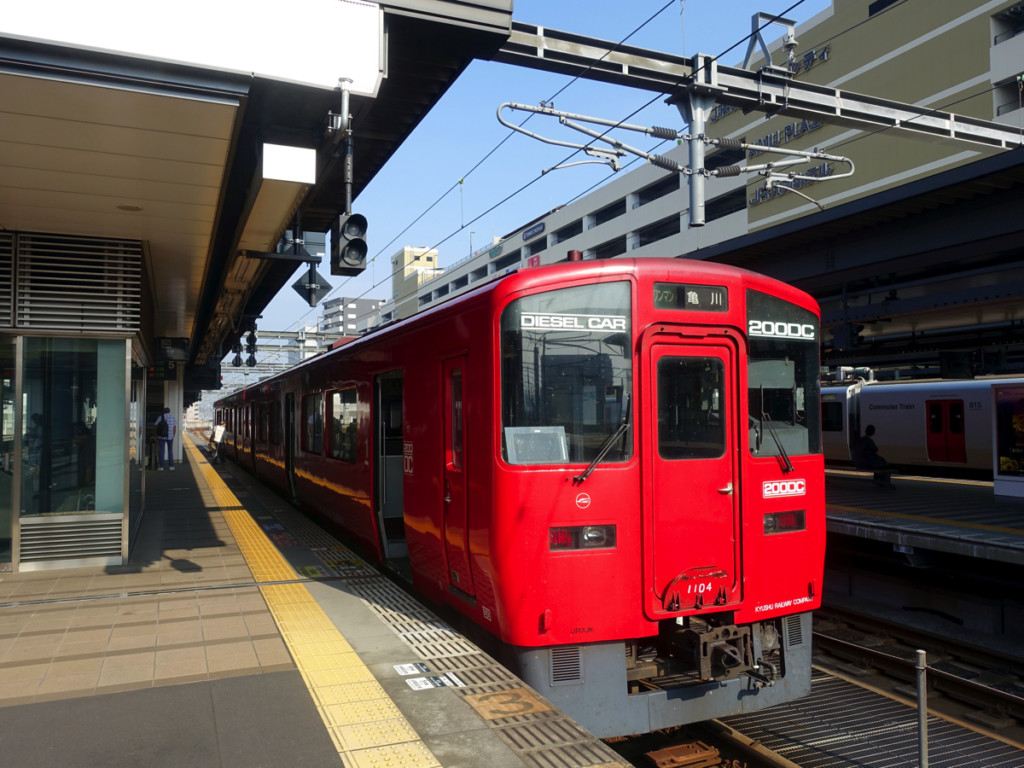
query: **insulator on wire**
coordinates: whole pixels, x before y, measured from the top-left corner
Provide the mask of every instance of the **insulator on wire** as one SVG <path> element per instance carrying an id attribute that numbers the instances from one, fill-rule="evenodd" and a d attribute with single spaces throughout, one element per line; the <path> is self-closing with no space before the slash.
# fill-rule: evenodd
<path id="1" fill-rule="evenodd" d="M 742 167 L 735 165 L 731 165 L 727 166 L 723 166 L 718 168 L 713 172 L 716 176 L 724 178 L 725 177 L 732 177 L 739 176 L 742 172 Z"/>
<path id="2" fill-rule="evenodd" d="M 652 126 L 649 130 L 650 135 L 656 138 L 667 140 L 671 140 L 677 138 L 677 133 L 674 129 L 657 126 Z"/>
<path id="3" fill-rule="evenodd" d="M 729 138 L 720 138 L 713 141 L 713 143 L 720 148 L 731 150 L 743 150 L 743 142 L 737 139 Z"/>
<path id="4" fill-rule="evenodd" d="M 667 157 L 660 155 L 649 155 L 648 160 L 651 164 L 664 169 L 679 172 L 680 170 L 679 164 L 675 161 Z"/>

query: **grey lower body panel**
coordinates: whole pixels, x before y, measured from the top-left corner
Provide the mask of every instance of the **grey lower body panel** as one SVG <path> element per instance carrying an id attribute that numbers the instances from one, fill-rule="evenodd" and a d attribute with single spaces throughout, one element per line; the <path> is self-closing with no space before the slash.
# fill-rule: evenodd
<path id="1" fill-rule="evenodd" d="M 784 674 L 768 687 L 745 675 L 719 682 L 696 683 L 668 689 L 629 693 L 626 676 L 625 645 L 621 642 L 598 643 L 567 647 L 513 648 L 514 672 L 561 710 L 599 737 L 635 734 L 732 715 L 748 713 L 796 699 L 809 693 L 811 685 L 811 613 L 805 613 L 785 618 L 788 629 L 782 639 Z M 567 650 L 575 655 L 567 665 Z"/>

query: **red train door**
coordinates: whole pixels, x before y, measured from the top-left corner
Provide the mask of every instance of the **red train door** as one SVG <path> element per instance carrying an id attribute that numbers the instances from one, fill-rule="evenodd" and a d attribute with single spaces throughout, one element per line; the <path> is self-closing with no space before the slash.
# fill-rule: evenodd
<path id="1" fill-rule="evenodd" d="M 927 426 L 927 449 L 929 461 L 967 463 L 964 421 L 964 400 L 926 400 Z"/>
<path id="2" fill-rule="evenodd" d="M 657 620 L 678 612 L 730 605 L 741 600 L 741 576 L 739 572 L 738 473 L 736 452 L 737 418 L 736 352 L 730 345 L 687 340 L 683 343 L 665 343 L 660 339 L 648 346 L 647 407 L 640 409 L 646 420 L 644 535 L 645 606 L 648 617 Z"/>
<path id="3" fill-rule="evenodd" d="M 470 595 L 476 593 L 473 586 L 468 554 L 466 479 L 467 453 L 465 449 L 465 430 L 463 400 L 463 374 L 466 369 L 464 356 L 446 359 L 443 363 L 444 389 L 444 454 L 443 487 L 445 542 L 450 584 L 460 591 Z"/>

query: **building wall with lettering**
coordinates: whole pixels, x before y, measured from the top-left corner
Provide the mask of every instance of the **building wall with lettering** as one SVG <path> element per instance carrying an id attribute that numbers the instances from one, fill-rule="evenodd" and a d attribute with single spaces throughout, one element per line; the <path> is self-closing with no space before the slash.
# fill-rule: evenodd
<path id="1" fill-rule="evenodd" d="M 1005 87 L 1024 67 L 1024 39 L 1018 40 L 1011 34 L 998 42 L 999 29 L 1013 31 L 1014 14 L 1007 12 L 1019 3 L 978 0 L 933 0 L 924 11 L 913 3 L 880 3 L 875 0 L 845 0 L 797 30 L 798 47 L 791 67 L 799 80 L 989 120 L 1015 121 L 1021 113 L 1005 107 L 1016 96 Z M 972 162 L 992 154 L 992 150 L 964 143 L 931 141 L 890 130 L 858 130 L 826 124 L 813 125 L 782 115 L 769 119 L 735 110 L 719 110 L 710 133 L 757 143 L 803 149 L 814 148 L 853 159 L 857 170 L 851 178 L 824 182 L 804 182 L 799 190 L 830 208 Z M 747 179 L 749 228 L 756 231 L 819 210 L 814 204 L 791 193 L 765 191 L 761 179 Z M 815 163 L 809 176 L 825 176 L 844 171 L 846 167 L 822 168 Z M 757 156 L 757 162 L 766 162 L 768 153 Z M 773 64 L 785 59 L 773 52 Z M 1016 64 L 1012 63 L 1012 47 L 1016 52 Z"/>

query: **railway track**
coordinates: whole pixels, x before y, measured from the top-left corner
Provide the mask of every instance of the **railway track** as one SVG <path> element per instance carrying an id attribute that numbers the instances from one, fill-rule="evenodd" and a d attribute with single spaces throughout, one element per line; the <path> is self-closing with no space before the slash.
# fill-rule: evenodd
<path id="1" fill-rule="evenodd" d="M 927 653 L 929 701 L 930 708 L 966 720 L 998 737 L 1018 742 L 1024 741 L 1024 659 L 1011 654 L 981 647 L 938 634 L 839 609 L 830 608 L 817 612 L 815 619 L 815 650 L 819 661 L 826 654 L 837 662 L 838 671 L 860 679 L 882 677 L 893 682 L 890 688 L 898 694 L 913 697 L 917 692 L 909 688 L 916 680 L 917 649 Z"/>
<path id="2" fill-rule="evenodd" d="M 814 681 L 809 697 L 764 711 L 688 727 L 673 733 L 636 737 L 634 744 L 610 745 L 637 766 L 710 766 L 726 768 L 885 768 L 920 765 L 916 680 L 917 649 L 927 652 L 929 761 L 930 768 L 1021 768 L 1024 764 L 1024 658 L 852 612 L 830 609 L 816 613 Z"/>

